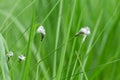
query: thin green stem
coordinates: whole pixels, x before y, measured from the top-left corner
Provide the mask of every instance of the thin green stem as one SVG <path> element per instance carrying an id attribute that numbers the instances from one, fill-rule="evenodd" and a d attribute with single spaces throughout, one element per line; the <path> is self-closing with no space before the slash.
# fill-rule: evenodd
<path id="1" fill-rule="evenodd" d="M 72 59 L 74 52 L 75 47 L 76 39 L 74 39 L 72 49 L 70 54 L 70 58 L 68 63 L 68 67 L 66 75 L 67 78 L 69 74 L 70 67 L 72 60 Z M 82 18 L 82 12 L 81 15 L 80 15 L 77 27 L 76 31 L 77 30 L 78 31 Z"/>
<path id="2" fill-rule="evenodd" d="M 33 40 L 34 36 L 35 29 L 36 29 L 35 23 L 34 20 L 35 22 L 36 12 L 36 3 L 34 3 L 33 12 L 34 10 L 33 15 L 32 22 L 30 31 L 28 45 L 27 46 L 26 59 L 24 67 L 23 76 L 22 75 L 23 80 L 28 80 L 29 75 L 28 77 L 29 72 L 30 64 L 31 63 L 29 63 L 31 58 L 31 54 L 30 53 Z M 36 1 L 37 0 L 35 0 L 35 1 Z M 24 73 L 24 71 L 25 71 L 25 72 Z"/>
<path id="3" fill-rule="evenodd" d="M 46 16 L 42 22 L 40 23 L 43 24 L 44 23 L 53 11 L 56 7 L 60 1 L 61 0 L 58 0 L 54 6 Z"/>
<path id="4" fill-rule="evenodd" d="M 60 80 L 62 71 L 63 69 L 64 62 L 66 49 L 67 47 L 67 43 L 66 45 L 62 47 L 62 53 L 61 51 L 62 54 L 61 55 L 60 62 L 57 75 L 57 80 Z M 73 17 L 75 10 L 76 0 L 74 0 L 74 2 L 72 12 L 70 21 L 67 33 L 64 39 L 65 41 L 66 44 L 67 42 L 68 41 L 71 28 L 73 19 Z"/>
<path id="5" fill-rule="evenodd" d="M 77 60 L 76 58 L 73 68 L 71 75 L 75 75 L 74 74 L 77 64 Z M 73 77 L 70 77 L 70 80 L 73 80 Z"/>
<path id="6" fill-rule="evenodd" d="M 61 21 L 62 9 L 63 4 L 63 0 L 60 1 L 59 11 L 58 20 L 57 26 L 56 30 L 57 28 L 56 33 L 56 37 L 55 46 L 55 50 L 57 49 L 59 38 L 60 27 L 61 25 L 60 26 Z M 54 59 L 53 70 L 53 77 L 57 76 L 56 75 L 56 64 L 57 60 L 56 62 L 57 58 L 56 60 L 57 56 L 57 51 L 55 51 L 54 55 Z"/>
<path id="7" fill-rule="evenodd" d="M 35 80 L 39 80 L 39 66 L 37 66 L 36 75 Z"/>
<path id="8" fill-rule="evenodd" d="M 73 75 L 75 71 L 78 59 L 76 57 L 74 68 L 73 66 L 72 74 L 70 75 Z M 79 52 L 78 50 L 79 55 L 78 56 L 80 55 L 80 51 L 82 47 L 83 43 L 83 40 L 80 45 Z M 71 77 L 70 80 L 73 80 L 73 77 Z"/>
<path id="9" fill-rule="evenodd" d="M 83 74 L 84 74 L 86 80 L 88 80 L 87 74 L 86 73 L 83 67 L 83 65 L 78 53 L 76 53 L 77 57 L 78 60 L 81 66 Z"/>
<path id="10" fill-rule="evenodd" d="M 101 12 L 96 23 L 95 28 L 92 35 L 91 39 L 89 44 L 85 55 L 88 55 L 90 51 L 93 41 L 95 36 L 100 23 L 102 16 L 103 12 L 102 14 L 102 10 Z M 85 68 L 88 57 L 89 56 L 86 56 L 83 61 L 83 70 Z M 81 76 L 81 80 L 83 80 L 83 73 Z"/>

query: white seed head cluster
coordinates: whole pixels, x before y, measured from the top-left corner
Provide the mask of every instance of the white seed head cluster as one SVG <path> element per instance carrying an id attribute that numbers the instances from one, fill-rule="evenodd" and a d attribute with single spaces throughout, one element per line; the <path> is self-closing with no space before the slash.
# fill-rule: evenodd
<path id="1" fill-rule="evenodd" d="M 87 26 L 88 27 L 84 27 L 80 29 L 78 33 L 75 34 L 77 35 L 81 35 L 79 34 L 88 35 L 92 32 L 90 32 L 90 28 Z"/>
<path id="2" fill-rule="evenodd" d="M 21 61 L 25 61 L 25 57 L 26 58 L 24 55 L 20 55 L 19 57 L 18 55 L 18 59 Z"/>
<path id="3" fill-rule="evenodd" d="M 87 26 L 82 28 L 78 31 L 80 32 L 77 32 L 75 36 L 77 36 L 81 34 L 83 35 L 83 39 L 82 42 L 84 42 L 88 34 L 89 35 L 91 33 L 90 28 Z"/>
<path id="4" fill-rule="evenodd" d="M 38 27 L 37 32 L 38 33 L 39 33 L 45 36 L 46 33 L 44 27 L 42 25 Z"/>
<path id="5" fill-rule="evenodd" d="M 12 58 L 14 54 L 12 53 L 14 52 L 9 51 L 11 52 L 8 52 L 7 56 L 10 58 L 11 56 Z"/>
<path id="6" fill-rule="evenodd" d="M 85 34 L 85 35 L 89 35 L 91 32 L 90 33 L 90 29 L 87 25 L 87 27 L 81 28 L 79 32 Z"/>

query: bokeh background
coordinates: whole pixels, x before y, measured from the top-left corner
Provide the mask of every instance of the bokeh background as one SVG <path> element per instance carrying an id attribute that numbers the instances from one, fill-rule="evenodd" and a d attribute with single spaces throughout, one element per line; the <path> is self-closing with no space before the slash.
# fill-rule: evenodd
<path id="1" fill-rule="evenodd" d="M 52 79 L 59 80 L 120 80 L 120 56 L 120 1 L 118 0 L 0 0 L 0 58 L 0 80 L 54 80 Z M 86 26 L 90 26 L 91 34 L 87 36 L 86 40 L 83 44 L 81 43 L 83 36 L 81 35 L 77 37 L 73 37 L 80 28 Z M 41 34 L 36 33 L 36 29 L 41 25 L 45 27 L 46 33 L 45 37 L 43 41 L 41 41 Z M 9 51 L 13 51 L 14 55 L 8 63 L 6 55 Z M 18 62 L 18 56 L 22 54 L 26 55 L 26 61 Z"/>

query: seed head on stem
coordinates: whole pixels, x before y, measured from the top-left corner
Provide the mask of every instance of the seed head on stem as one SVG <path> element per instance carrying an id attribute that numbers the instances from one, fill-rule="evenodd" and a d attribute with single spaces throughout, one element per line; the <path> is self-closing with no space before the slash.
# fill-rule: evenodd
<path id="1" fill-rule="evenodd" d="M 8 59 L 7 61 L 9 61 L 12 56 L 13 58 L 13 54 L 14 55 L 12 51 L 10 51 L 10 53 L 9 51 L 7 55 Z"/>
<path id="2" fill-rule="evenodd" d="M 76 33 L 75 36 L 76 37 L 80 35 L 80 34 L 83 35 L 83 39 L 82 42 L 84 42 L 86 38 L 91 32 L 89 27 L 87 26 L 82 28 L 79 30 L 80 31 Z"/>
<path id="3" fill-rule="evenodd" d="M 18 57 L 19 61 L 25 61 L 25 58 L 27 58 L 23 55 L 19 55 Z"/>
<path id="4" fill-rule="evenodd" d="M 40 33 L 41 35 L 41 41 L 42 41 L 46 34 L 44 27 L 42 25 L 37 28 L 37 33 Z"/>

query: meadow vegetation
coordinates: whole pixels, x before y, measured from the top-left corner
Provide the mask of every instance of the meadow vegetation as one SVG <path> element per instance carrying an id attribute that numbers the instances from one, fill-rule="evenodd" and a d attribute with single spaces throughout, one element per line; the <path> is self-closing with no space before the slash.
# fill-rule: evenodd
<path id="1" fill-rule="evenodd" d="M 120 40 L 120 0 L 0 0 L 0 80 L 120 80 Z M 90 34 L 85 37 L 83 33 L 75 36 L 80 30 L 82 28 L 86 27 L 87 25 L 90 29 Z M 43 26 L 45 30 L 45 34 L 40 34 L 37 30 L 39 26 Z"/>

